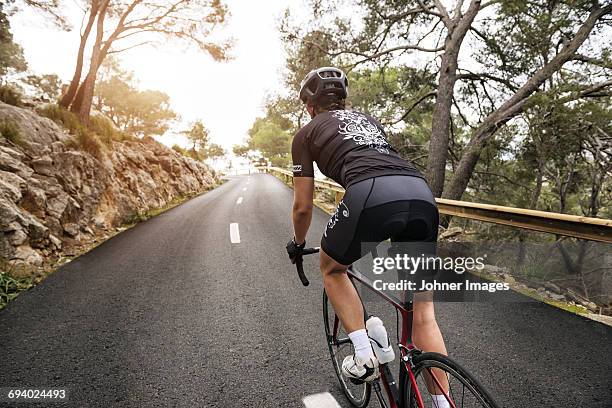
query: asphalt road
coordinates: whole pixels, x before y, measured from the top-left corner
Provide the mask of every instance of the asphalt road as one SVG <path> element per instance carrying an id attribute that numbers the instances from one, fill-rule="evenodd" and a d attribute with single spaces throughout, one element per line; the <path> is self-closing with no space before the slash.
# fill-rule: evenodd
<path id="1" fill-rule="evenodd" d="M 317 258 L 311 257 L 304 263 L 312 282 L 309 288 L 302 287 L 284 253 L 284 244 L 291 235 L 290 218 L 291 190 L 269 175 L 236 176 L 222 186 L 120 234 L 65 266 L 37 287 L 20 296 L 0 313 L 0 387 L 68 387 L 70 401 L 52 406 L 105 407 L 302 407 L 302 397 L 328 390 L 342 406 L 348 406 L 341 393 L 325 345 L 321 314 L 321 284 L 316 272 Z M 448 344 L 449 353 L 474 373 L 504 407 L 608 407 L 612 406 L 612 329 L 542 304 L 526 303 L 442 303 L 437 305 L 438 320 Z M 317 244 L 328 216 L 316 209 L 308 242 Z M 238 223 L 240 243 L 230 243 L 230 223 Z M 394 320 L 383 318 L 392 327 Z"/>

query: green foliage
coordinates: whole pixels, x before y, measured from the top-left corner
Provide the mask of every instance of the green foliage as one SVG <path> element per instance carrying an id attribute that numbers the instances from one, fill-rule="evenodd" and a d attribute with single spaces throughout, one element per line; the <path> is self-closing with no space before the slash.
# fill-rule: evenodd
<path id="1" fill-rule="evenodd" d="M 185 156 L 187 156 L 186 150 L 180 146 L 176 144 L 174 144 L 171 148 L 175 151 Z"/>
<path id="2" fill-rule="evenodd" d="M 68 130 L 70 134 L 76 135 L 80 129 L 84 128 L 84 126 L 75 114 L 54 104 L 47 104 L 37 109 L 37 111 L 40 115 L 48 118 L 61 125 Z"/>
<path id="3" fill-rule="evenodd" d="M 249 131 L 250 138 L 249 143 L 251 150 L 259 150 L 263 156 L 269 160 L 273 166 L 284 167 L 290 164 L 290 150 L 291 136 L 288 132 L 283 130 L 278 124 L 266 119 L 258 118 Z"/>
<path id="4" fill-rule="evenodd" d="M 170 109 L 169 96 L 161 91 L 149 90 L 141 91 L 135 87 L 132 73 L 122 70 L 116 61 L 111 59 L 102 67 L 101 78 L 96 85 L 95 92 L 94 106 L 114 123 L 116 127 L 125 133 L 141 137 L 147 135 L 162 135 L 168 128 L 169 122 L 177 118 L 177 114 Z"/>
<path id="5" fill-rule="evenodd" d="M 92 132 L 99 136 L 100 140 L 107 146 L 112 146 L 112 141 L 136 140 L 134 138 L 123 132 L 117 129 L 110 119 L 102 115 L 93 115 L 90 119 L 89 128 Z"/>
<path id="6" fill-rule="evenodd" d="M 27 63 L 24 57 L 22 47 L 17 44 L 13 41 L 13 36 L 10 30 L 10 24 L 4 9 L 4 1 L 0 5 L 0 79 L 1 79 L 10 72 L 21 72 L 27 70 Z"/>
<path id="7" fill-rule="evenodd" d="M 60 96 L 61 92 L 62 83 L 59 77 L 55 74 L 46 74 L 44 75 L 29 75 L 25 78 L 24 82 L 34 88 L 36 93 L 36 97 L 37 97 L 48 102 L 53 101 L 53 102 L 57 101 Z"/>
<path id="8" fill-rule="evenodd" d="M 226 153 L 222 146 L 219 145 L 214 143 L 210 143 L 205 150 L 205 157 L 209 159 L 215 159 L 221 157 L 223 157 Z"/>
<path id="9" fill-rule="evenodd" d="M 9 85 L 0 85 L 0 101 L 15 106 L 19 107 L 23 105 L 21 92 L 13 86 Z"/>
<path id="10" fill-rule="evenodd" d="M 61 125 L 68 130 L 70 134 L 74 135 L 80 148 L 100 160 L 104 157 L 105 151 L 105 146 L 100 140 L 99 136 L 92 130 L 83 125 L 75 114 L 56 105 L 46 105 L 38 110 L 39 114 L 48 118 Z M 101 121 L 95 121 L 100 125 Z"/>
<path id="11" fill-rule="evenodd" d="M 19 127 L 16 122 L 8 119 L 3 119 L 5 120 L 0 120 L 0 135 L 15 144 L 18 145 L 22 144 L 22 141 Z"/>
<path id="12" fill-rule="evenodd" d="M 189 141 L 192 145 L 192 150 L 197 150 L 205 148 L 208 144 L 209 140 L 209 131 L 203 123 L 202 121 L 196 121 L 189 130 L 181 132 L 186 135 Z"/>
<path id="13" fill-rule="evenodd" d="M 237 156 L 246 158 L 247 157 L 250 150 L 250 147 L 247 145 L 234 145 L 232 149 L 233 153 Z"/>
<path id="14" fill-rule="evenodd" d="M 7 304 L 9 302 L 19 295 L 23 291 L 30 289 L 33 285 L 32 278 L 15 278 L 11 276 L 9 272 L 0 271 L 0 310 L 2 310 Z"/>

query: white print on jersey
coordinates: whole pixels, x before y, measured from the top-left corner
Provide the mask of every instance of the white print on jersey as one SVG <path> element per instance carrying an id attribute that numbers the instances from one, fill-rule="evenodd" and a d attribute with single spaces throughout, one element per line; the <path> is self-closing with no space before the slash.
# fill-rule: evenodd
<path id="1" fill-rule="evenodd" d="M 339 126 L 339 134 L 344 136 L 343 140 L 352 139 L 358 145 L 366 145 L 377 150 L 380 153 L 389 154 L 389 145 L 382 132 L 376 125 L 369 121 L 365 115 L 355 112 L 344 110 L 337 110 L 332 112 L 332 116 L 343 122 Z"/>
<path id="2" fill-rule="evenodd" d="M 350 217 L 349 216 L 349 210 L 345 203 L 341 200 L 338 205 L 338 206 L 328 222 L 326 230 L 324 232 L 324 236 L 327 237 L 327 230 L 329 229 L 333 229 L 339 220 L 340 212 L 340 208 L 343 207 L 345 208 L 341 211 L 341 214 L 346 218 Z"/>
<path id="3" fill-rule="evenodd" d="M 302 165 L 293 165 L 293 172 L 301 172 L 302 170 Z"/>

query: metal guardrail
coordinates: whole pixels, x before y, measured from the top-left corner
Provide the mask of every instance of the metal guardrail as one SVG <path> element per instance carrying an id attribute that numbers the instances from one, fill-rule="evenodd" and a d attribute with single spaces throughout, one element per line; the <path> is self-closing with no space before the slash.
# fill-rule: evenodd
<path id="1" fill-rule="evenodd" d="M 587 217 L 534 210 L 445 199 L 436 198 L 439 211 L 442 214 L 530 230 L 608 243 L 612 243 L 612 220 Z M 315 179 L 315 186 L 324 189 L 334 192 L 336 205 L 341 200 L 345 190 L 339 185 L 333 182 Z M 288 184 L 292 184 L 293 173 L 287 170 L 274 167 L 259 167 L 263 171 L 275 175 L 282 179 Z"/>

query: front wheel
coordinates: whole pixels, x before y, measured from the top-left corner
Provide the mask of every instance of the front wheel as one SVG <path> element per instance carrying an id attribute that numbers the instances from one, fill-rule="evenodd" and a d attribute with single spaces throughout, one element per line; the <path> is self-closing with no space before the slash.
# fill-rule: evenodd
<path id="1" fill-rule="evenodd" d="M 366 407 L 369 402 L 371 394 L 371 384 L 368 383 L 354 384 L 343 376 L 341 368 L 343 360 L 346 356 L 352 355 L 354 351 L 352 343 L 341 323 L 338 319 L 328 298 L 325 292 L 323 292 L 323 311 L 326 339 L 330 354 L 331 359 L 337 376 L 344 393 L 349 401 L 354 407 L 361 408 Z"/>
<path id="2" fill-rule="evenodd" d="M 421 353 L 413 357 L 415 382 L 417 386 L 418 392 L 413 387 L 408 374 L 404 371 L 402 381 L 402 395 L 401 408 L 420 408 L 419 395 L 424 407 L 437 407 L 432 394 L 436 395 L 452 407 L 461 408 L 495 408 L 499 407 L 483 387 L 470 373 L 448 357 L 437 353 Z"/>

